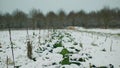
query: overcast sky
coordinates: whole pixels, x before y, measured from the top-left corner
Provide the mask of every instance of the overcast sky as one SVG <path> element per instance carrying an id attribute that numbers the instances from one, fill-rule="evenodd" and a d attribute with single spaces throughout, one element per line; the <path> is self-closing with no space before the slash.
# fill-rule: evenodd
<path id="1" fill-rule="evenodd" d="M 105 6 L 109 6 L 111 8 L 116 8 L 116 7 L 120 8 L 120 0 L 0 0 L 0 10 L 2 13 L 9 12 L 11 13 L 12 12 L 14 11 L 12 10 L 19 9 L 27 13 L 32 9 L 34 8 L 39 9 L 44 13 L 46 14 L 48 11 L 52 11 L 57 12 L 61 9 L 63 9 L 66 13 L 67 11 L 67 13 L 71 11 L 76 11 L 74 12 L 79 11 L 82 9 L 86 11 L 86 12 L 99 10 Z"/>

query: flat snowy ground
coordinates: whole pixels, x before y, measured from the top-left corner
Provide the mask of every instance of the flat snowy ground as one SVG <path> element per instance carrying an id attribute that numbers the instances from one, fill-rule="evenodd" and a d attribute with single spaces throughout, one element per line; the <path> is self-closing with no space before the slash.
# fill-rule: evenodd
<path id="1" fill-rule="evenodd" d="M 91 66 L 102 67 L 102 66 L 110 68 L 110 64 L 114 66 L 114 68 L 120 68 L 120 29 L 87 29 L 76 27 L 76 29 L 74 30 L 65 29 L 53 30 L 39 30 L 30 30 L 28 31 L 29 35 L 30 41 L 32 44 L 32 48 L 33 48 L 32 52 L 33 52 L 32 56 L 35 60 L 36 61 L 30 60 L 27 56 L 27 31 L 25 30 L 12 30 L 11 34 L 12 36 L 12 40 L 14 48 L 15 64 L 16 67 L 21 68 L 89 68 L 91 64 Z M 7 31 L 0 31 L 0 68 L 7 68 L 7 62 L 8 64 L 8 68 L 13 68 L 13 64 L 11 48 L 9 37 L 9 32 Z M 8 60 L 7 58 L 8 56 Z"/>

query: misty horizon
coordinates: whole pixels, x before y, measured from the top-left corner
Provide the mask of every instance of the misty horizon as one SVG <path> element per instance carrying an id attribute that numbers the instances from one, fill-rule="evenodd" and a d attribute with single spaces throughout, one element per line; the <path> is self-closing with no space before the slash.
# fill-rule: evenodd
<path id="1" fill-rule="evenodd" d="M 43 0 L 24 0 L 26 1 L 22 0 L 10 0 L 12 1 L 6 0 L 0 0 L 0 12 L 3 13 L 8 13 L 6 12 L 11 13 L 15 10 L 18 9 L 26 13 L 30 13 L 28 12 L 32 9 L 38 9 L 42 12 L 44 13 L 42 14 L 46 14 L 51 11 L 52 11 L 56 13 L 60 11 L 61 10 L 65 10 L 63 11 L 67 14 L 72 11 L 77 12 L 81 11 L 82 10 L 83 10 L 88 13 L 92 11 L 98 11 L 105 7 L 106 6 L 107 6 L 111 9 L 116 8 L 120 8 L 120 0 L 113 0 L 115 1 L 109 0 L 96 0 L 98 1 L 94 0 L 79 0 L 81 1 L 77 0 L 73 0 L 69 1 L 65 0 L 49 0 L 51 1 Z"/>

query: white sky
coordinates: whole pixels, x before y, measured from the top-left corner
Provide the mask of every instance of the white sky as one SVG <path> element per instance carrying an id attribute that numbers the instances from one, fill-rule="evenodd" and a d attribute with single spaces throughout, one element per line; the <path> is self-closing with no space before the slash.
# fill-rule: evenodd
<path id="1" fill-rule="evenodd" d="M 86 11 L 86 12 L 99 10 L 105 6 L 109 6 L 111 8 L 116 8 L 116 7 L 120 8 L 120 0 L 0 0 L 0 10 L 2 13 L 9 12 L 11 13 L 12 12 L 14 11 L 12 10 L 19 9 L 27 13 L 32 9 L 34 8 L 39 9 L 44 13 L 46 14 L 47 12 L 52 11 L 57 12 L 61 9 L 62 9 L 66 12 L 68 13 L 68 12 L 72 11 L 72 10 L 76 12 L 76 11 L 80 11 L 82 9 Z"/>

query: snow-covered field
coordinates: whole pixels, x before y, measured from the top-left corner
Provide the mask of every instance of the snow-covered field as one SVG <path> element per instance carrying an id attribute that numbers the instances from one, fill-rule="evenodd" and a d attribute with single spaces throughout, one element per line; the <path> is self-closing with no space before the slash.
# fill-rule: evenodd
<path id="1" fill-rule="evenodd" d="M 74 30 L 65 29 L 51 30 L 40 30 L 40 32 L 39 34 L 39 30 L 30 30 L 28 31 L 30 40 L 31 41 L 33 50 L 32 49 L 33 55 L 31 56 L 35 59 L 34 61 L 29 59 L 27 56 L 27 31 L 25 30 L 12 30 L 11 35 L 14 48 L 15 66 L 19 68 L 90 68 L 90 66 L 97 67 L 104 67 L 113 68 L 109 66 L 114 66 L 114 68 L 120 68 L 120 29 L 90 29 L 78 28 L 78 27 Z M 11 48 L 9 37 L 9 32 L 7 31 L 0 31 L 0 68 L 7 68 L 7 62 L 8 64 L 8 68 L 13 68 L 13 64 Z"/>

